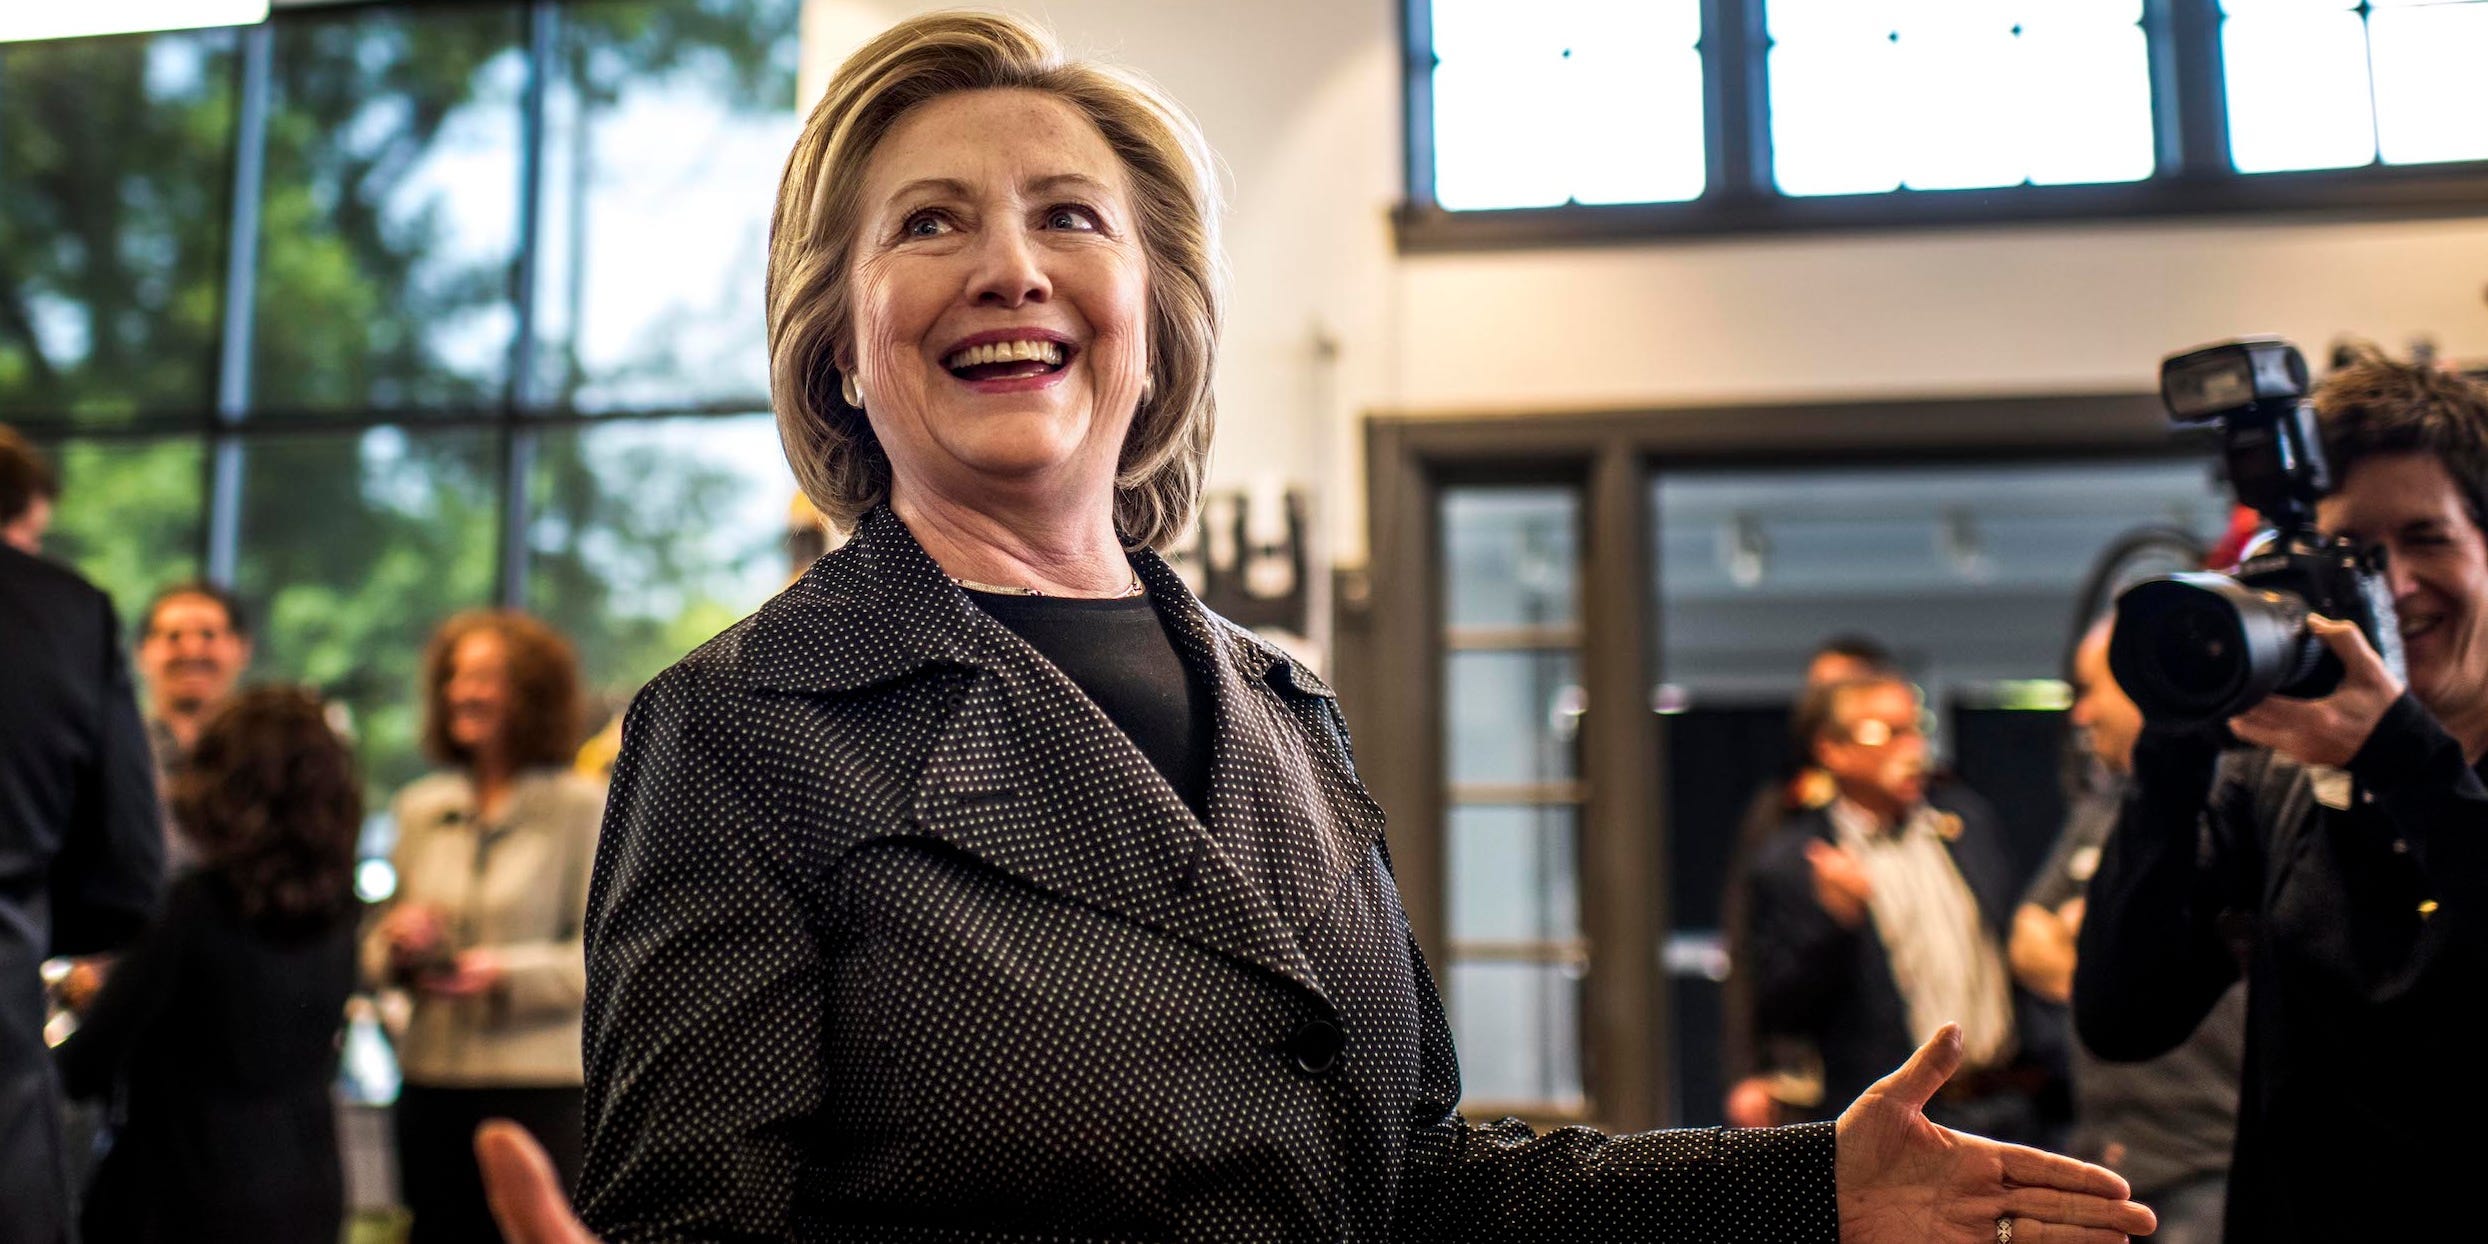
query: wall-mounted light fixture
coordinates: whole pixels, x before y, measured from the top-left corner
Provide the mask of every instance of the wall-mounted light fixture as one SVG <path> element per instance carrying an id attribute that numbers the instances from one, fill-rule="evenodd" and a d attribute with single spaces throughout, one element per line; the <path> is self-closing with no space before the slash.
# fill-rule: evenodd
<path id="1" fill-rule="evenodd" d="M 271 0 L 82 0 L 76 3 L 44 3 L 27 0 L 0 5 L 0 42 L 37 40 L 192 28 L 249 25 L 267 20 Z"/>

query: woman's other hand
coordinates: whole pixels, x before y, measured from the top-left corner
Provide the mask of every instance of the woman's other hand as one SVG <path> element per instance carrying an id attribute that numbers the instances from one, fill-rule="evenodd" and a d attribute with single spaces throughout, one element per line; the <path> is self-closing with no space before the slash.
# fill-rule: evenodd
<path id="1" fill-rule="evenodd" d="M 472 949 L 458 953 L 452 960 L 449 970 L 425 974 L 417 980 L 417 987 L 427 994 L 450 997 L 469 997 L 481 995 L 498 985 L 506 974 L 500 959 L 489 950 Z"/>
<path id="2" fill-rule="evenodd" d="M 506 1119 L 487 1120 L 476 1131 L 474 1146 L 491 1212 L 509 1244 L 600 1244 L 575 1215 L 554 1168 L 540 1144 L 520 1126 Z"/>
<path id="3" fill-rule="evenodd" d="M 2011 1239 L 2020 1244 L 2116 1244 L 2130 1234 L 2147 1234 L 2157 1226 L 2151 1211 L 2129 1200 L 2130 1188 L 2114 1172 L 2064 1157 L 1956 1132 L 1929 1122 L 1922 1107 L 1962 1063 L 1961 1029 L 1948 1023 L 1900 1068 L 1871 1087 L 1838 1118 L 1835 1183 L 1843 1244 L 1991 1244 L 2006 1238 L 1997 1220 L 2011 1219 Z"/>
<path id="4" fill-rule="evenodd" d="M 421 903 L 402 903 L 387 912 L 381 919 L 379 926 L 380 935 L 388 947 L 392 960 L 402 966 L 409 965 L 435 954 L 445 938 L 445 925 L 437 909 Z"/>

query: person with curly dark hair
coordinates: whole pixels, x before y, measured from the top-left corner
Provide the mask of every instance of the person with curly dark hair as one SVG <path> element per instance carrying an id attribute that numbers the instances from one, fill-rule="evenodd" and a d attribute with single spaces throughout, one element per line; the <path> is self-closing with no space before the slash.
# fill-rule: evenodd
<path id="1" fill-rule="evenodd" d="M 2226 722 L 2226 732 L 2150 721 L 2135 740 L 2130 790 L 2087 887 L 2071 989 L 2082 1043 L 2103 1059 L 2134 1063 L 2184 1046 L 2242 978 L 2246 983 L 2242 1076 L 2223 1230 L 2231 1244 L 2479 1238 L 2479 1215 L 2466 1190 L 2488 1148 L 2466 1122 L 2488 1112 L 2488 1085 L 2474 1071 L 2483 980 L 2488 982 L 2488 386 L 2436 367 L 2357 348 L 2310 395 L 2334 487 L 2315 506 L 2315 527 L 2382 556 L 2402 658 L 2397 669 L 2356 625 L 2314 615 L 2305 624 L 2343 669 L 2339 683 L 2318 699 L 2273 694 Z"/>
<path id="2" fill-rule="evenodd" d="M 245 693 L 211 719 L 198 739 L 191 766 L 170 792 L 174 813 L 200 851 L 199 864 L 173 882 L 162 918 L 114 966 L 56 1057 L 68 1093 L 88 1099 L 122 1088 L 127 1113 L 88 1193 L 82 1231 L 86 1241 L 250 1241 L 256 1244 L 332 1244 L 340 1235 L 344 1194 L 330 1085 L 336 1074 L 343 1009 L 354 984 L 359 903 L 351 885 L 363 808 L 355 758 L 328 726 L 320 700 L 302 688 L 270 687 Z"/>
<path id="3" fill-rule="evenodd" d="M 413 1242 L 496 1239 L 470 1147 L 474 1128 L 486 1117 L 515 1118 L 546 1143 L 565 1175 L 575 1174 L 581 1146 L 581 1020 L 586 984 L 581 937 L 604 794 L 602 785 L 569 769 L 581 739 L 580 686 L 572 647 L 545 623 L 515 611 L 458 613 L 436 631 L 423 664 L 424 745 L 440 770 L 406 787 L 395 800 L 397 890 L 391 908 L 364 939 L 364 963 L 373 978 L 408 991 L 414 1008 L 398 1050 L 405 1079 L 395 1118 L 402 1194 L 413 1217 Z"/>

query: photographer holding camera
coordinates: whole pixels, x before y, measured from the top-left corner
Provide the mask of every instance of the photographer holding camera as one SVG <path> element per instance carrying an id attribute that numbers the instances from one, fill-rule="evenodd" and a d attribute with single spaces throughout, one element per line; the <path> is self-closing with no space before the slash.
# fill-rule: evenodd
<path id="1" fill-rule="evenodd" d="M 2488 791 L 2477 768 L 2488 743 L 2488 391 L 2457 376 L 2366 355 L 2335 373 L 2304 403 L 2305 365 L 2284 343 L 2254 340 L 2170 359 L 2162 380 L 2175 419 L 2220 425 L 2237 491 L 2279 530 L 2237 576 L 2176 575 L 2138 585 L 2121 598 L 2110 664 L 2149 721 L 2134 755 L 2134 786 L 2090 885 L 2073 993 L 2082 1040 L 2102 1057 L 2139 1061 L 2180 1045 L 2243 971 L 2249 982 L 2246 1059 L 2226 1227 L 2228 1241 L 2477 1238 L 2477 1213 L 2456 1224 L 2456 1202 L 2488 1152 L 2474 1119 L 2488 1110 L 2476 1025 L 2488 977 Z"/>

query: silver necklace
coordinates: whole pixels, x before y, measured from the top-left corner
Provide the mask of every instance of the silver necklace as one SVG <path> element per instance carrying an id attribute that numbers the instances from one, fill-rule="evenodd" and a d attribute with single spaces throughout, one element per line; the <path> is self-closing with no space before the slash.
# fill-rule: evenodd
<path id="1" fill-rule="evenodd" d="M 1056 594 L 1022 586 L 1000 585 L 989 584 L 963 579 L 956 576 L 947 576 L 954 585 L 962 589 L 989 594 L 1028 597 L 1052 597 Z M 1128 599 L 1142 595 L 1146 588 L 1136 574 L 1128 587 L 1112 596 L 1090 599 Z"/>

